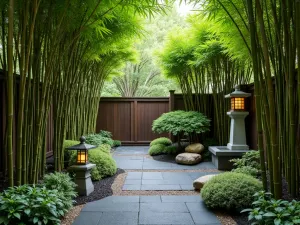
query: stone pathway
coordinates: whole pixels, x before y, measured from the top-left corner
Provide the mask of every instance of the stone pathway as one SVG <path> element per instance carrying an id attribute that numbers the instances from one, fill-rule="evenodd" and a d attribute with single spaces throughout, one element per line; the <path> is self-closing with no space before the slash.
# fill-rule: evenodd
<path id="1" fill-rule="evenodd" d="M 199 195 L 183 196 L 165 195 L 161 195 L 143 196 L 112 196 L 96 201 L 88 203 L 84 206 L 80 214 L 72 225 L 83 225 L 87 224 L 92 225 L 155 225 L 170 225 L 174 224 L 187 225 L 214 225 L 221 224 L 216 215 L 207 209 Z M 128 171 L 122 191 L 132 191 L 133 195 L 135 191 L 162 191 L 167 194 L 170 190 L 174 191 L 193 190 L 192 184 L 195 179 L 202 175 L 213 174 L 217 173 L 214 166 L 211 162 L 201 162 L 200 164 L 191 166 L 187 165 L 178 165 L 175 161 L 173 156 L 169 156 L 149 157 L 147 154 L 149 147 L 120 147 L 115 150 L 113 156 L 117 163 L 118 167 Z M 154 172 L 146 171 L 149 170 Z"/>
<path id="2" fill-rule="evenodd" d="M 111 196 L 100 200 L 86 204 L 82 211 L 73 224 L 74 225 L 84 225 L 82 224 L 94 225 L 147 225 L 153 224 L 159 225 L 170 224 L 193 225 L 217 225 L 221 224 L 217 217 L 213 213 L 206 209 L 206 208 L 199 196 Z"/>
<path id="3" fill-rule="evenodd" d="M 193 181 L 201 176 L 212 174 L 217 174 L 220 172 L 128 172 L 124 185 L 122 190 L 194 190 L 193 185 Z"/>

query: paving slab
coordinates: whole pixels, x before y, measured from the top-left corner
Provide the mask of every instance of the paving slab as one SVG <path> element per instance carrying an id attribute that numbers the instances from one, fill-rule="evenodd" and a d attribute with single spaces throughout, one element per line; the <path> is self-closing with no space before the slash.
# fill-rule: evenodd
<path id="1" fill-rule="evenodd" d="M 191 213 L 174 213 L 154 212 L 149 212 L 143 211 L 145 212 L 141 212 L 139 216 L 139 224 L 160 224 L 158 225 L 165 224 L 181 224 L 186 223 L 184 224 L 190 225 L 195 224 L 190 214 Z"/>
<path id="2" fill-rule="evenodd" d="M 128 172 L 127 177 L 126 175 L 125 183 L 122 190 L 194 190 L 193 183 L 194 180 L 201 176 L 212 174 L 212 172 Z"/>
<path id="3" fill-rule="evenodd" d="M 193 196 L 112 196 L 93 202 L 86 204 L 72 225 L 126 225 L 172 225 L 202 225 L 206 224 L 211 225 L 217 225 L 221 224 L 220 222 L 213 212 L 209 211 L 205 206 L 200 196 Z"/>

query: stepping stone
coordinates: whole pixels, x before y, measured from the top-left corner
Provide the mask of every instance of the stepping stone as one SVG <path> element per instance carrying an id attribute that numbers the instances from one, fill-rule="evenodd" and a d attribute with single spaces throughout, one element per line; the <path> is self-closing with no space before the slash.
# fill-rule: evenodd
<path id="1" fill-rule="evenodd" d="M 198 164 L 201 160 L 201 155 L 194 153 L 182 153 L 176 156 L 176 161 L 178 164 L 191 165 Z"/>
<path id="2" fill-rule="evenodd" d="M 193 182 L 193 185 L 195 190 L 199 190 L 203 187 L 206 182 L 207 182 L 212 178 L 217 175 L 219 174 L 209 174 L 211 175 L 207 175 L 200 177 Z"/>

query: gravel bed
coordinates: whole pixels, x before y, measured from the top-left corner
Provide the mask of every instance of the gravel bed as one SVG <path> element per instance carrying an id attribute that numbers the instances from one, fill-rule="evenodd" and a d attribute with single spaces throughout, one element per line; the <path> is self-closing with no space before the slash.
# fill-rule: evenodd
<path id="1" fill-rule="evenodd" d="M 121 169 L 118 169 L 116 174 L 114 176 L 105 178 L 99 181 L 95 182 L 93 182 L 94 186 L 94 192 L 93 192 L 88 196 L 79 196 L 75 199 L 76 203 L 75 205 L 80 205 L 85 204 L 85 203 L 94 201 L 99 200 L 106 197 L 111 196 L 113 193 L 112 189 L 112 185 L 114 182 L 114 181 L 118 176 L 120 174 L 124 173 L 125 171 Z"/>
<path id="2" fill-rule="evenodd" d="M 218 218 L 222 224 L 223 225 L 238 225 L 238 224 L 232 217 L 227 214 L 223 212 L 218 211 L 214 211 L 215 214 Z"/>
<path id="3" fill-rule="evenodd" d="M 72 224 L 77 216 L 78 216 L 81 210 L 84 206 L 85 205 L 77 205 L 79 206 L 74 206 L 64 217 L 61 222 L 61 225 L 72 225 Z"/>

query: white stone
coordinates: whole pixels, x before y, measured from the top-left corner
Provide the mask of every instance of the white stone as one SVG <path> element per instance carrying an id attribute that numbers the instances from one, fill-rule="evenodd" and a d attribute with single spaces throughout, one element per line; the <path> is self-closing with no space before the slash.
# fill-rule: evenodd
<path id="1" fill-rule="evenodd" d="M 203 187 L 206 182 L 207 182 L 212 178 L 218 174 L 210 174 L 212 175 L 207 175 L 197 178 L 199 179 L 194 180 L 193 185 L 193 186 L 195 190 L 199 190 Z"/>
<path id="2" fill-rule="evenodd" d="M 204 146 L 202 144 L 198 143 L 196 143 L 188 145 L 185 149 L 185 152 L 191 153 L 195 153 L 199 154 L 203 152 L 204 150 Z"/>
<path id="3" fill-rule="evenodd" d="M 179 164 L 189 165 L 198 164 L 201 160 L 201 155 L 194 153 L 182 153 L 176 156 L 176 162 Z"/>

